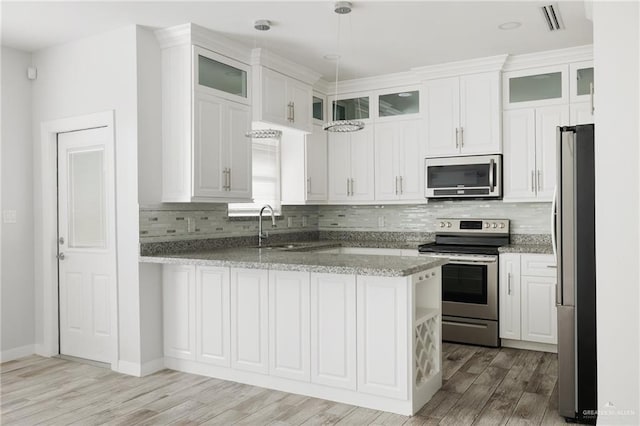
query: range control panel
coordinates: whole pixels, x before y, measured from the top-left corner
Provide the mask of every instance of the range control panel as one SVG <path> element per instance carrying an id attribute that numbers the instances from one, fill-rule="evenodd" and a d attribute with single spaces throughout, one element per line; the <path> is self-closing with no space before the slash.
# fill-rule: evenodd
<path id="1" fill-rule="evenodd" d="M 452 219 L 454 218 L 445 219 L 441 218 L 437 220 L 436 233 L 474 233 L 509 234 L 509 219 Z"/>

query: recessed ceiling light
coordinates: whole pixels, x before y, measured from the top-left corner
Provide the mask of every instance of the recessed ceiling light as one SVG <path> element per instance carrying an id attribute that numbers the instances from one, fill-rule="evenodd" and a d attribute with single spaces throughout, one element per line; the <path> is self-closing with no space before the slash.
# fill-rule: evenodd
<path id="1" fill-rule="evenodd" d="M 411 97 L 412 95 L 412 93 L 408 92 L 402 92 L 397 94 L 399 95 L 397 96 L 402 97 Z"/>
<path id="2" fill-rule="evenodd" d="M 342 57 L 338 54 L 327 54 L 323 56 L 324 59 L 330 61 L 335 61 L 341 58 Z"/>
<path id="3" fill-rule="evenodd" d="M 512 30 L 518 28 L 522 25 L 520 22 L 513 21 L 511 22 L 506 22 L 499 25 L 498 28 L 502 30 Z"/>

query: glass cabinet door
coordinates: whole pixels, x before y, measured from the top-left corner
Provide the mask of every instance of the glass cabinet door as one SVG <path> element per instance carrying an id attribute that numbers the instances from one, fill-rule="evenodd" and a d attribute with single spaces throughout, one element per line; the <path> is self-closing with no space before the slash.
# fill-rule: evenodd
<path id="1" fill-rule="evenodd" d="M 594 69 L 592 61 L 586 61 L 584 62 L 574 63 L 570 64 L 571 102 L 587 101 L 592 101 L 592 98 L 594 90 Z"/>
<path id="2" fill-rule="evenodd" d="M 509 103 L 513 103 L 552 99 L 562 97 L 562 72 L 552 72 L 549 73 L 530 75 L 519 77 L 513 77 L 509 79 Z"/>
<path id="3" fill-rule="evenodd" d="M 363 97 L 347 99 L 335 100 L 332 103 L 332 120 L 364 120 L 370 118 L 369 111 L 369 96 Z"/>
<path id="4" fill-rule="evenodd" d="M 248 88 L 248 66 L 233 60 L 197 47 L 194 50 L 196 83 L 199 87 L 215 91 L 215 95 L 221 96 L 229 99 L 246 103 L 249 97 Z"/>
<path id="5" fill-rule="evenodd" d="M 379 95 L 378 100 L 378 117 L 386 117 L 410 114 L 415 114 L 419 113 L 419 90 L 414 90 L 412 91 L 405 91 L 394 93 Z"/>
<path id="6" fill-rule="evenodd" d="M 324 121 L 324 99 L 316 96 L 313 96 L 312 101 L 312 111 L 313 119 L 315 120 Z"/>

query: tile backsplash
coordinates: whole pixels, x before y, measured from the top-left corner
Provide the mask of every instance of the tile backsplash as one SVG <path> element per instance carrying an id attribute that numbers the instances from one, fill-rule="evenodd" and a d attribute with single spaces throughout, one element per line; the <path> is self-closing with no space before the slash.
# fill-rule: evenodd
<path id="1" fill-rule="evenodd" d="M 281 215 L 277 220 L 277 227 L 273 230 L 265 217 L 266 229 L 272 233 L 282 233 L 306 231 L 367 231 L 390 232 L 436 232 L 437 218 L 448 217 L 506 218 L 511 220 L 511 231 L 515 234 L 550 234 L 550 203 L 505 203 L 501 201 L 434 201 L 427 204 L 411 205 L 365 205 L 283 206 Z M 227 218 L 227 204 L 207 204 L 203 203 L 181 204 L 170 203 L 157 206 L 145 206 L 140 208 L 140 239 L 142 243 L 153 242 L 250 236 L 257 235 L 258 225 L 257 218 Z M 192 228 L 193 232 L 188 232 L 189 220 L 193 223 Z"/>

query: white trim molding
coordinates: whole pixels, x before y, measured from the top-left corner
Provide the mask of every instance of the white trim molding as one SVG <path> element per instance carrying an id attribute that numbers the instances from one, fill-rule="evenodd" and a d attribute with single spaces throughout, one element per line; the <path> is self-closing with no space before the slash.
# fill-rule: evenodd
<path id="1" fill-rule="evenodd" d="M 530 68 L 536 68 L 574 62 L 589 61 L 593 60 L 593 45 L 582 46 L 538 52 L 534 53 L 517 55 L 510 55 L 504 64 L 503 71 L 512 71 Z"/>
<path id="2" fill-rule="evenodd" d="M 35 345 L 32 344 L 10 349 L 4 350 L 0 353 L 0 362 L 5 362 L 14 360 L 20 358 L 35 354 L 36 353 L 35 349 Z"/>
<path id="3" fill-rule="evenodd" d="M 308 68 L 291 61 L 270 51 L 260 48 L 254 48 L 251 52 L 251 65 L 260 65 L 271 69 L 308 84 L 313 85 L 317 83 L 321 77 L 321 74 Z"/>
<path id="4" fill-rule="evenodd" d="M 411 68 L 411 71 L 421 80 L 427 80 L 471 74 L 494 71 L 501 71 L 508 56 L 507 54 L 493 56 L 480 58 L 427 66 Z"/>
<path id="5" fill-rule="evenodd" d="M 57 258 L 58 248 L 57 237 L 57 137 L 58 133 L 101 127 L 110 127 L 112 136 L 111 143 L 115 144 L 115 112 L 112 110 L 91 114 L 49 121 L 41 123 L 41 160 L 39 166 L 42 172 L 38 183 L 41 187 L 42 225 L 42 235 L 41 260 L 35 267 L 41 270 L 43 293 L 43 342 L 35 346 L 36 352 L 40 355 L 49 357 L 59 354 L 59 316 L 58 293 L 58 271 Z M 111 308 L 113 334 L 112 353 L 111 357 L 114 362 L 118 359 L 118 307 L 116 302 Z M 117 301 L 117 292 L 118 280 L 117 275 L 112 291 L 112 300 Z M 118 261 L 116 250 L 116 269 Z"/>
<path id="6" fill-rule="evenodd" d="M 112 364 L 112 370 L 122 374 L 125 374 L 137 377 L 143 377 L 165 369 L 165 362 L 164 358 L 159 358 L 141 364 L 138 363 L 120 360 L 116 363 Z"/>

